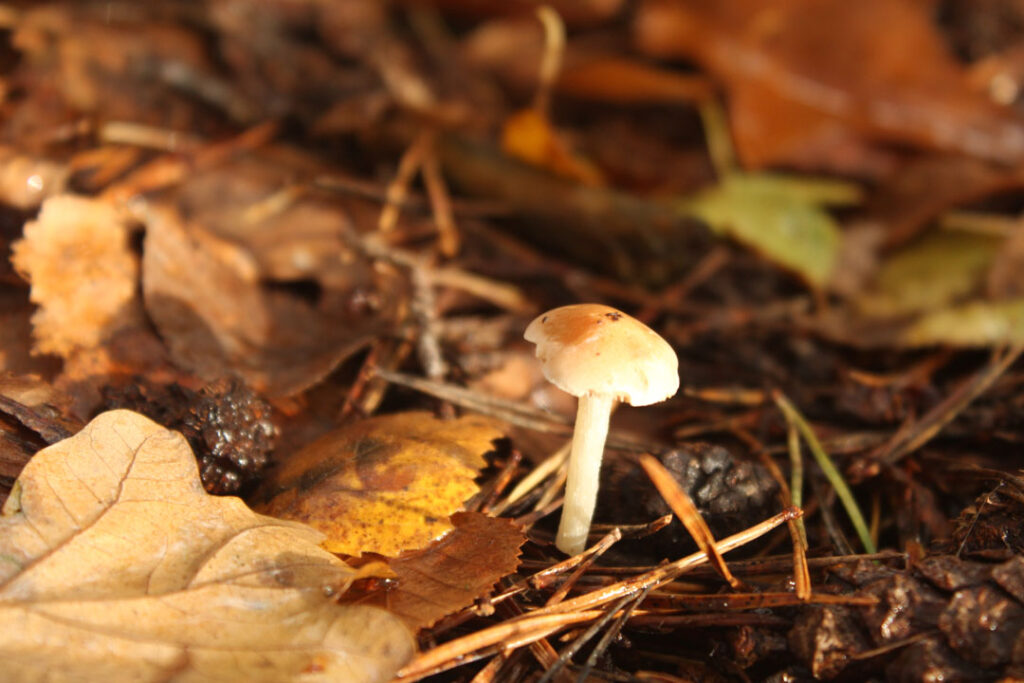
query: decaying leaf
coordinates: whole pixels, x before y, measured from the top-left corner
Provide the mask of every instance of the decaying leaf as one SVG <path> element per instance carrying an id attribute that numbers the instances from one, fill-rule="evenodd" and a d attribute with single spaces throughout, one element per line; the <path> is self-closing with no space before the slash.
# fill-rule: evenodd
<path id="1" fill-rule="evenodd" d="M 1016 278 L 1002 280 L 993 276 L 995 264 L 1012 263 L 1013 252 L 1011 240 L 990 235 L 947 230 L 933 232 L 902 248 L 881 265 L 870 287 L 851 298 L 850 305 L 822 317 L 822 331 L 859 345 L 909 347 L 941 344 L 968 347 L 987 346 L 1024 341 L 1024 304 L 1014 289 Z"/>
<path id="2" fill-rule="evenodd" d="M 36 352 L 67 356 L 77 349 L 96 347 L 120 328 L 130 326 L 140 314 L 136 294 L 139 264 L 128 243 L 129 234 L 123 219 L 112 205 L 98 200 L 69 195 L 59 195 L 46 200 L 37 219 L 26 224 L 23 239 L 14 245 L 12 260 L 15 266 L 32 284 L 31 300 L 40 307 L 33 319 Z"/>
<path id="3" fill-rule="evenodd" d="M 64 418 L 67 400 L 51 387 L 48 383 L 36 376 L 26 375 L 15 375 L 0 371 L 0 504 L 5 501 L 18 475 L 34 453 L 47 444 L 67 436 L 73 421 Z M 72 431 L 79 431 L 80 423 Z"/>
<path id="4" fill-rule="evenodd" d="M 718 185 L 680 203 L 681 211 L 704 219 L 716 232 L 733 238 L 801 276 L 811 284 L 819 287 L 828 282 L 837 259 L 840 242 L 839 230 L 835 221 L 819 204 L 838 201 L 848 203 L 856 198 L 856 191 L 835 183 L 817 183 L 764 174 L 748 174 L 735 173 L 727 175 Z"/>
<path id="5" fill-rule="evenodd" d="M 201 487 L 192 455 L 182 437 L 131 411 L 112 411 L 98 416 L 80 434 L 40 451 L 25 469 L 0 516 L 0 652 L 8 680 L 209 680 L 213 679 L 386 681 L 413 652 L 412 640 L 397 619 L 375 608 L 337 606 L 331 598 L 358 574 L 316 545 L 321 535 L 305 526 L 256 515 L 237 498 L 208 496 Z"/>
<path id="6" fill-rule="evenodd" d="M 254 498 L 258 509 L 268 515 L 305 522 L 327 534 L 324 546 L 333 552 L 355 555 L 370 552 L 393 556 L 405 550 L 418 549 L 452 530 L 451 515 L 479 490 L 474 480 L 485 463 L 484 454 L 494 448 L 493 441 L 504 435 L 499 424 L 491 419 L 472 415 L 444 422 L 423 411 L 373 417 L 331 432 L 295 454 L 276 470 Z"/>
<path id="7" fill-rule="evenodd" d="M 384 593 L 379 603 L 401 619 L 412 629 L 426 628 L 441 618 L 471 604 L 489 591 L 500 578 L 513 572 L 518 565 L 519 548 L 525 541 L 525 535 L 511 520 L 491 517 L 480 513 L 457 513 L 451 517 L 455 529 L 451 534 L 420 552 L 408 554 L 388 562 L 397 579 L 396 587 Z"/>
<path id="8" fill-rule="evenodd" d="M 1024 279 L 1020 276 L 1024 268 L 1024 223 L 1018 222 L 1014 228 L 1004 241 L 987 275 L 986 288 L 988 294 L 994 298 L 1001 298 L 1024 297 Z"/>

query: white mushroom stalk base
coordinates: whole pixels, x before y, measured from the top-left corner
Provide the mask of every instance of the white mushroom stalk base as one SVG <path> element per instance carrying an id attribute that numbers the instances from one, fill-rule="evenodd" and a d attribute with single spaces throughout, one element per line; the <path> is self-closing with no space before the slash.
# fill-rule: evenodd
<path id="1" fill-rule="evenodd" d="M 599 484 L 599 475 L 612 407 L 615 402 L 614 397 L 602 394 L 583 394 L 578 401 L 578 409 L 567 475 L 565 500 L 555 546 L 570 555 L 576 555 L 586 548 L 587 537 L 596 503 Z"/>

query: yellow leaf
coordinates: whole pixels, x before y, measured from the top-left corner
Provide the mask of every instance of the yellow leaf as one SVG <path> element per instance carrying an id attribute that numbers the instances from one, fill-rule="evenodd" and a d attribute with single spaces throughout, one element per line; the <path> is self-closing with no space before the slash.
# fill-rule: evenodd
<path id="1" fill-rule="evenodd" d="M 717 185 L 679 202 L 680 211 L 704 220 L 713 231 L 731 238 L 753 249 L 780 266 L 787 268 L 802 277 L 813 287 L 824 287 L 832 276 L 840 245 L 840 234 L 836 221 L 820 205 L 855 203 L 859 196 L 853 185 L 834 182 L 797 179 L 763 173 L 752 174 L 730 173 Z"/>
<path id="2" fill-rule="evenodd" d="M 462 508 L 463 504 L 479 490 L 474 480 L 485 463 L 483 455 L 493 449 L 493 441 L 503 435 L 498 423 L 482 416 L 467 416 L 444 422 L 425 412 L 411 412 L 372 418 L 333 431 L 294 455 L 278 469 L 255 497 L 259 511 L 271 515 L 304 522 L 326 533 L 325 547 L 334 552 L 354 555 L 370 552 L 393 556 L 403 551 L 422 547 L 453 529 L 449 516 Z"/>
<path id="3" fill-rule="evenodd" d="M 414 652 L 410 636 L 395 618 L 379 609 L 337 606 L 331 596 L 345 589 L 357 573 L 317 546 L 321 535 L 309 527 L 256 515 L 237 498 L 208 496 L 202 489 L 194 459 L 184 438 L 131 411 L 112 411 L 98 416 L 77 435 L 40 451 L 26 466 L 0 515 L 0 654 L 5 680 L 241 680 L 252 681 L 311 680 L 386 681 Z"/>
<path id="4" fill-rule="evenodd" d="M 904 331 L 903 340 L 911 346 L 942 344 L 958 346 L 992 346 L 1002 344 L 1024 344 L 1024 298 L 1003 301 L 975 301 L 962 305 L 939 310 L 922 316 Z"/>

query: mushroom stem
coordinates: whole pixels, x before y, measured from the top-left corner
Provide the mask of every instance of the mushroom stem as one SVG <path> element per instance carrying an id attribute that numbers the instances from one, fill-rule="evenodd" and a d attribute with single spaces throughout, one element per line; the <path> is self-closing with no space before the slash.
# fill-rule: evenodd
<path id="1" fill-rule="evenodd" d="M 564 503 L 555 546 L 572 556 L 580 553 L 585 547 L 597 497 L 600 468 L 612 410 L 616 398 L 607 394 L 588 393 L 580 396 L 569 462 Z"/>

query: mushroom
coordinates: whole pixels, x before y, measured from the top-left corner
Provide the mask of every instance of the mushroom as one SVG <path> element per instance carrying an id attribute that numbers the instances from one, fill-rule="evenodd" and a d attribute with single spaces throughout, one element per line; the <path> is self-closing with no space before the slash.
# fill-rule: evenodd
<path id="1" fill-rule="evenodd" d="M 597 496 L 600 467 L 611 414 L 617 400 L 640 406 L 663 401 L 675 394 L 679 384 L 677 355 L 666 341 L 643 323 L 613 308 L 598 304 L 579 304 L 556 308 L 534 319 L 525 330 L 525 339 L 536 344 L 536 355 L 541 361 L 545 377 L 560 389 L 578 397 L 578 408 L 569 462 L 564 505 L 556 541 L 557 548 L 571 555 L 579 553 L 585 546 Z"/>

